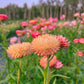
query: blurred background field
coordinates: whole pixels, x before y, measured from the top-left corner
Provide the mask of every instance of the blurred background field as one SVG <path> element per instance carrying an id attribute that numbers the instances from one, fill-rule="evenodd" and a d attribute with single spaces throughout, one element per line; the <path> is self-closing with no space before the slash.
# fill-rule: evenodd
<path id="1" fill-rule="evenodd" d="M 29 1 L 31 0 L 23 0 L 25 1 L 20 0 L 16 1 L 18 0 L 13 1 L 11 0 L 5 1 L 7 0 L 1 0 L 2 5 L 0 7 L 0 14 L 5 14 L 8 16 L 8 20 L 7 21 L 3 21 L 3 22 L 2 26 L 0 23 L 0 31 L 2 27 L 3 28 L 4 34 L 7 40 L 6 39 L 7 45 L 7 49 L 10 44 L 10 40 L 11 38 L 16 36 L 17 38 L 21 38 L 16 34 L 16 30 L 23 30 L 23 26 L 22 28 L 20 24 L 20 23 L 24 21 L 28 23 L 28 26 L 24 28 L 25 32 L 28 29 L 32 30 L 32 32 L 36 32 L 37 30 L 42 36 L 43 32 L 41 29 L 43 27 L 39 26 L 39 29 L 37 29 L 33 30 L 33 26 L 37 26 L 41 23 L 41 19 L 46 19 L 46 20 L 42 22 L 44 23 L 47 21 L 49 21 L 50 18 L 55 19 L 53 18 L 57 18 L 57 21 L 53 22 L 54 21 L 51 21 L 49 26 L 47 26 L 45 24 L 44 27 L 46 26 L 46 32 L 46 33 L 54 35 L 61 35 L 66 38 L 67 38 L 70 43 L 70 46 L 66 49 L 61 49 L 55 54 L 57 57 L 57 59 L 61 61 L 63 65 L 63 67 L 59 69 L 55 69 L 54 75 L 59 74 L 66 76 L 70 78 L 62 77 L 54 77 L 50 82 L 50 84 L 80 84 L 84 84 L 84 43 L 74 43 L 73 40 L 79 38 L 77 39 L 83 38 L 84 40 L 84 21 L 82 24 L 81 21 L 82 21 L 81 14 L 82 13 L 84 12 L 84 0 L 35 0 Z M 39 63 L 42 57 L 35 55 L 37 54 L 32 53 L 31 55 L 23 57 L 22 65 L 21 69 L 20 84 L 43 84 L 43 78 L 42 74 L 38 68 L 39 65 L 43 71 L 44 70 Z M 19 58 L 15 59 L 8 58 L 8 60 L 6 60 L 6 56 L 8 57 L 7 53 L 6 53 L 3 45 L 2 32 L 1 30 L 0 33 L 0 84 L 17 84 L 17 74 L 20 60 Z M 22 37 L 22 42 L 33 42 L 31 41 L 35 38 L 32 37 L 32 33 L 27 32 L 26 33 L 27 37 L 23 36 Z M 29 23 L 32 19 L 37 20 L 37 23 L 33 25 L 30 25 Z M 81 56 L 81 60 L 77 53 L 78 51 L 82 51 L 83 52 L 83 56 Z M 74 17 L 75 12 L 80 14 L 79 16 L 81 17 Z M 49 27 L 50 25 L 51 27 L 54 23 L 55 25 L 56 26 L 52 29 L 49 29 Z M 65 18 L 63 19 L 59 18 L 63 15 L 65 15 Z M 8 65 L 9 64 L 9 72 L 7 71 Z M 53 81 L 56 79 L 55 83 Z M 53 70 L 53 68 L 50 69 Z M 78 80 L 77 82 L 75 81 Z M 9 59 L 9 63 L 8 62 Z M 28 36 L 27 34 L 28 33 Z M 77 71 L 78 70 L 80 71 Z"/>

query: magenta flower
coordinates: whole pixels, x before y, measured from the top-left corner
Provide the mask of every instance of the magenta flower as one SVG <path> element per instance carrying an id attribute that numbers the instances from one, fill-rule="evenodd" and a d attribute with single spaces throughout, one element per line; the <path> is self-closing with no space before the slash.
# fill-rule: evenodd
<path id="1" fill-rule="evenodd" d="M 59 69 L 63 67 L 63 65 L 61 61 L 57 60 L 56 61 L 56 62 L 54 66 L 54 68 Z"/>
<path id="2" fill-rule="evenodd" d="M 78 43 L 79 41 L 78 37 L 77 39 L 74 39 L 73 41 L 74 43 Z"/>
<path id="3" fill-rule="evenodd" d="M 83 52 L 81 51 L 79 51 L 78 50 L 77 55 L 81 57 L 82 55 L 83 57 Z"/>
<path id="4" fill-rule="evenodd" d="M 17 40 L 17 37 L 12 37 L 10 40 L 10 44 L 14 44 Z"/>
<path id="5" fill-rule="evenodd" d="M 34 32 L 30 35 L 34 38 L 35 38 L 39 36 L 40 34 L 40 32 L 36 31 L 38 32 Z"/>
<path id="6" fill-rule="evenodd" d="M 79 41 L 80 43 L 84 43 L 84 38 L 80 38 Z"/>
<path id="7" fill-rule="evenodd" d="M 3 20 L 7 20 L 8 18 L 8 16 L 4 14 L 0 14 L 0 20 L 2 21 Z"/>
<path id="8" fill-rule="evenodd" d="M 21 22 L 20 25 L 21 27 L 25 27 L 29 25 L 28 24 L 27 22 Z"/>
<path id="9" fill-rule="evenodd" d="M 68 42 L 68 39 L 67 39 L 61 35 L 55 37 L 58 38 L 60 41 L 60 45 L 61 43 L 60 47 L 63 48 L 68 48 L 70 46 L 70 42 Z"/>

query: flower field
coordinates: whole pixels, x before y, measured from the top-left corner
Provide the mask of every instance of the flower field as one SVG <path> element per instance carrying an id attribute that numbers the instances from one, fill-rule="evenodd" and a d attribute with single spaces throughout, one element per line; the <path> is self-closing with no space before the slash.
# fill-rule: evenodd
<path id="1" fill-rule="evenodd" d="M 74 20 L 70 21 L 66 21 L 65 17 L 67 16 L 63 15 L 59 18 L 61 19 L 59 21 L 58 18 L 53 18 L 51 17 L 47 19 L 45 18 L 37 18 L 27 21 L 8 21 L 8 16 L 4 14 L 0 14 L 0 84 L 84 84 L 84 13 L 78 14 L 80 13 L 75 13 L 74 16 Z"/>

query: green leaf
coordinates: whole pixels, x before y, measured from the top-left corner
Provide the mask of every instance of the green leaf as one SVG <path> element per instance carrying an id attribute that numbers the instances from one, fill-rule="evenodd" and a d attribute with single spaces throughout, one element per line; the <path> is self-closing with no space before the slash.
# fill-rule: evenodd
<path id="1" fill-rule="evenodd" d="M 56 84 L 56 77 L 53 82 L 53 84 Z"/>
<path id="2" fill-rule="evenodd" d="M 71 78 L 63 75 L 57 74 L 50 77 L 52 78 L 56 76 L 64 78 Z"/>
<path id="3" fill-rule="evenodd" d="M 11 73 L 10 76 L 13 80 L 16 80 L 15 75 L 14 77 Z"/>
<path id="4" fill-rule="evenodd" d="M 40 66 L 37 66 L 40 71 L 44 77 L 44 73 Z"/>
<path id="5" fill-rule="evenodd" d="M 8 83 L 8 78 L 7 80 L 5 79 L 6 80 L 2 80 L 1 79 L 0 84 L 4 83 Z"/>

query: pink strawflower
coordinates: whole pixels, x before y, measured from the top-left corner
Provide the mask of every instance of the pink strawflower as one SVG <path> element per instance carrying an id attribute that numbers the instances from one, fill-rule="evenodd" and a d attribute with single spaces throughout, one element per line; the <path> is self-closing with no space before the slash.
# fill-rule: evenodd
<path id="1" fill-rule="evenodd" d="M 30 33 L 32 33 L 32 30 L 30 29 L 25 30 Z"/>
<path id="2" fill-rule="evenodd" d="M 13 37 L 10 39 L 10 43 L 13 44 L 17 41 L 17 37 Z"/>
<path id="3" fill-rule="evenodd" d="M 21 22 L 20 25 L 21 27 L 25 27 L 29 25 L 28 24 L 27 22 Z"/>
<path id="4" fill-rule="evenodd" d="M 63 65 L 61 61 L 57 60 L 56 61 L 56 62 L 54 66 L 54 68 L 59 69 L 63 67 Z"/>
<path id="5" fill-rule="evenodd" d="M 60 44 L 61 48 L 68 48 L 70 46 L 70 42 L 68 42 L 68 39 L 67 39 L 61 35 L 55 37 L 58 38 L 60 40 L 61 46 Z"/>
<path id="6" fill-rule="evenodd" d="M 84 17 L 80 19 L 82 19 L 82 21 L 84 21 Z"/>
<path id="7" fill-rule="evenodd" d="M 83 19 L 80 23 L 83 24 L 84 24 L 84 23 Z"/>
<path id="8" fill-rule="evenodd" d="M 60 17 L 60 21 L 61 20 L 65 19 L 66 16 L 64 14 Z"/>
<path id="9" fill-rule="evenodd" d="M 52 24 L 52 27 L 57 27 L 57 25 L 56 24 Z"/>
<path id="10" fill-rule="evenodd" d="M 64 26 L 68 26 L 69 24 L 69 22 L 64 22 L 63 24 Z"/>
<path id="11" fill-rule="evenodd" d="M 72 25 L 75 26 L 77 25 L 77 23 L 75 19 L 73 22 L 72 20 Z"/>
<path id="12" fill-rule="evenodd" d="M 53 18 L 53 22 L 57 22 L 58 20 L 58 18 Z"/>
<path id="13" fill-rule="evenodd" d="M 8 16 L 4 14 L 0 14 L 0 20 L 2 21 L 3 20 L 7 20 L 8 18 Z"/>
<path id="14" fill-rule="evenodd" d="M 74 43 L 78 43 L 79 41 L 78 37 L 77 39 L 74 39 L 73 41 Z"/>
<path id="15" fill-rule="evenodd" d="M 17 37 L 18 36 L 23 36 L 26 32 L 23 30 L 16 30 Z"/>
<path id="16" fill-rule="evenodd" d="M 80 43 L 84 43 L 84 38 L 80 38 L 79 41 Z"/>
<path id="17" fill-rule="evenodd" d="M 47 26 L 45 26 L 41 28 L 41 31 L 45 31 L 47 28 Z"/>
<path id="18" fill-rule="evenodd" d="M 83 52 L 81 51 L 79 51 L 78 50 L 77 55 L 81 57 L 82 55 L 83 57 Z"/>
<path id="19" fill-rule="evenodd" d="M 32 30 L 38 30 L 39 28 L 39 26 L 38 25 L 34 25 L 32 28 Z"/>
<path id="20" fill-rule="evenodd" d="M 38 32 L 34 32 L 30 35 L 34 38 L 35 38 L 39 36 L 40 34 L 41 36 L 40 32 L 36 31 Z"/>
<path id="21" fill-rule="evenodd" d="M 54 28 L 54 27 L 49 25 L 48 28 L 49 30 L 53 30 Z"/>
<path id="22" fill-rule="evenodd" d="M 84 13 L 81 13 L 81 17 L 84 17 Z"/>
<path id="23" fill-rule="evenodd" d="M 75 17 L 80 17 L 80 14 L 79 13 L 75 13 L 74 16 Z"/>
<path id="24" fill-rule="evenodd" d="M 50 22 L 54 21 L 53 20 L 53 18 L 51 17 L 47 20 Z"/>

